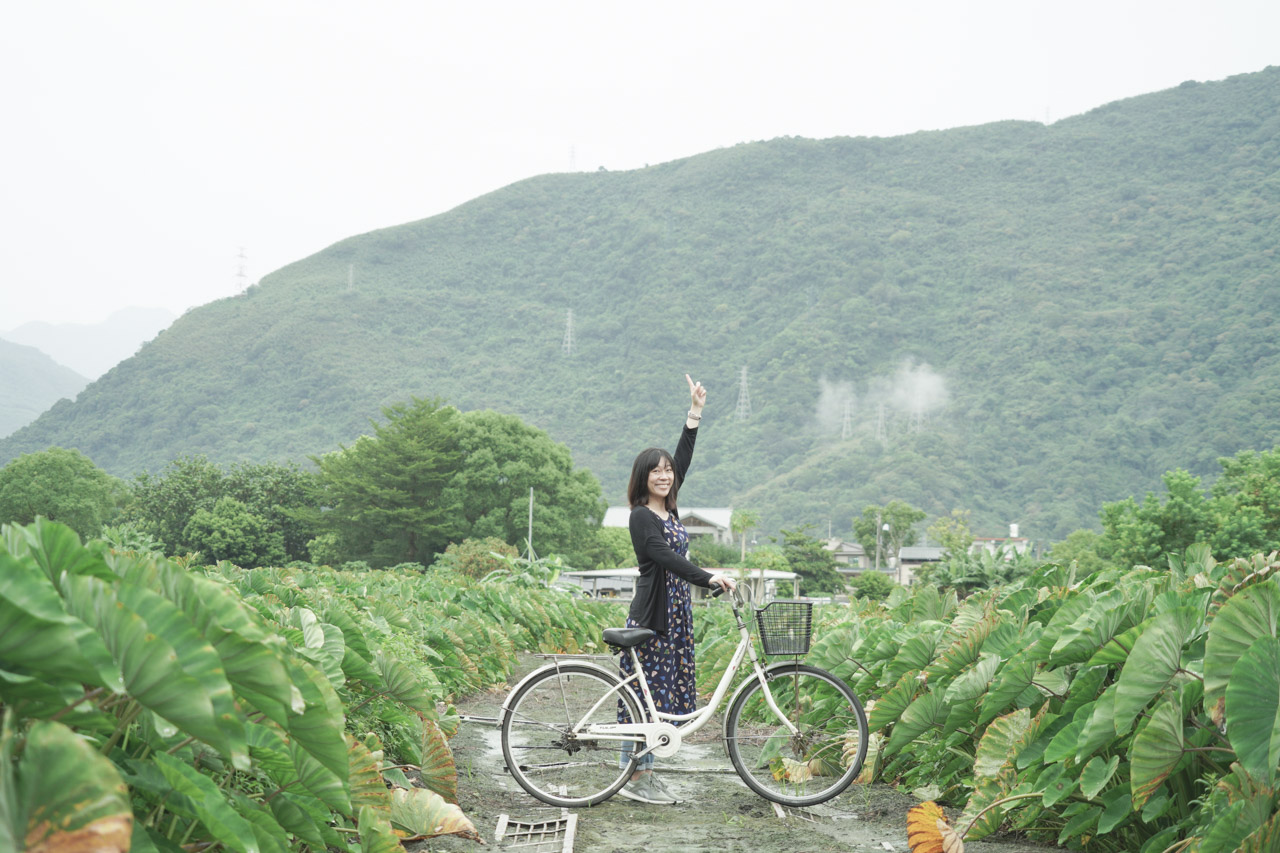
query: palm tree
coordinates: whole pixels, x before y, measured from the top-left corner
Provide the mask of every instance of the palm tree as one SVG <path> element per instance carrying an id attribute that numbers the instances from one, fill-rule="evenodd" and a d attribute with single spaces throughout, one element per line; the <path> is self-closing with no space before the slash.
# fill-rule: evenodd
<path id="1" fill-rule="evenodd" d="M 736 509 L 731 512 L 730 526 L 732 534 L 740 536 L 741 541 L 741 551 L 740 560 L 745 560 L 745 551 L 746 533 L 758 525 L 760 521 L 758 513 L 750 510 Z"/>

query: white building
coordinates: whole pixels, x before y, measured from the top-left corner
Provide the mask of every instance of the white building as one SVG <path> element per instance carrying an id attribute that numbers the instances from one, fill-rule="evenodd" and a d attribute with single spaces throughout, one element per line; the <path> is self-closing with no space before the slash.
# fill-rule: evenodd
<path id="1" fill-rule="evenodd" d="M 680 518 L 691 540 L 700 537 L 711 537 L 715 543 L 731 546 L 734 544 L 730 521 L 732 509 L 727 507 L 717 508 L 690 507 L 680 509 Z M 629 528 L 630 507 L 608 507 L 602 523 L 602 527 Z"/>

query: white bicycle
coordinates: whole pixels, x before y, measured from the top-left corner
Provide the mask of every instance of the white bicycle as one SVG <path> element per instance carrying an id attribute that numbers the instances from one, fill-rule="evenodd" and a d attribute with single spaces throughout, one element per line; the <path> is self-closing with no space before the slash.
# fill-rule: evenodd
<path id="1" fill-rule="evenodd" d="M 708 704 L 686 715 L 658 712 L 634 649 L 655 635 L 646 628 L 606 628 L 602 639 L 616 651 L 631 654 L 635 673 L 627 679 L 584 656 L 563 656 L 529 674 L 507 695 L 501 719 L 501 745 L 508 770 L 522 788 L 542 802 L 561 807 L 588 807 L 609 799 L 625 785 L 640 759 L 650 754 L 663 759 L 677 754 L 685 738 L 702 728 L 715 715 L 745 658 L 749 657 L 754 674 L 737 687 L 724 720 L 723 737 L 733 767 L 747 786 L 766 799 L 788 806 L 807 806 L 827 801 L 844 791 L 860 771 L 867 752 L 867 723 L 862 704 L 850 688 L 836 675 L 798 661 L 809 649 L 812 623 L 811 602 L 777 601 L 755 611 L 765 655 L 789 655 L 793 660 L 762 665 L 743 617 L 744 600 L 737 591 L 730 595 L 740 637 L 736 649 Z"/>

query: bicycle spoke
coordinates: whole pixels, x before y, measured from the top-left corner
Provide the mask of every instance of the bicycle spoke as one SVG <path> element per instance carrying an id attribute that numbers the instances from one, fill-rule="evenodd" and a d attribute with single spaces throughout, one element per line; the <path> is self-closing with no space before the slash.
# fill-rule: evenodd
<path id="1" fill-rule="evenodd" d="M 742 692 L 728 713 L 726 745 L 735 768 L 749 787 L 767 798 L 786 805 L 812 805 L 838 795 L 858 773 L 865 751 L 865 717 L 854 694 L 833 675 L 815 668 L 797 664 L 783 674 L 776 673 L 768 688 L 777 710 L 770 707 L 761 686 L 755 682 Z M 778 712 L 796 729 L 795 733 L 782 723 Z M 851 755 L 845 746 L 852 742 L 856 746 Z"/>
<path id="2" fill-rule="evenodd" d="M 623 760 L 623 745 L 631 741 L 578 737 L 573 728 L 616 724 L 619 700 L 601 701 L 618 682 L 615 676 L 589 665 L 569 664 L 548 668 L 524 683 L 509 700 L 502 724 L 502 745 L 508 768 L 521 787 L 540 800 L 555 805 L 574 807 L 598 803 L 621 787 L 629 770 L 629 760 Z M 619 696 L 629 714 L 639 714 L 628 695 Z M 535 756 L 544 759 L 530 763 L 522 759 Z"/>

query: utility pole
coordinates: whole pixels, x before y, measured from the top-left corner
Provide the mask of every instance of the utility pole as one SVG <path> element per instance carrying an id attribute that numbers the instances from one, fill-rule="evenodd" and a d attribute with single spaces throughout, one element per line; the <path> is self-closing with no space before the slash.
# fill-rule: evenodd
<path id="1" fill-rule="evenodd" d="M 846 440 L 852 436 L 852 399 L 846 399 L 844 405 L 843 417 L 841 433 L 842 440 Z"/>
<path id="2" fill-rule="evenodd" d="M 573 338 L 573 312 L 571 308 L 567 313 L 566 326 L 562 346 L 562 351 L 565 356 L 572 356 L 574 343 Z"/>
<path id="3" fill-rule="evenodd" d="M 876 538 L 875 567 L 876 571 L 880 570 L 881 548 L 881 530 L 882 528 L 881 513 L 877 511 L 876 520 Z"/>
<path id="4" fill-rule="evenodd" d="M 875 437 L 883 444 L 887 444 L 886 415 L 886 403 L 880 402 L 877 407 L 877 421 L 875 431 Z"/>
<path id="5" fill-rule="evenodd" d="M 737 403 L 736 415 L 739 420 L 745 420 L 749 418 L 751 414 L 751 409 L 748 386 L 747 371 L 747 366 L 741 367 L 739 396 Z"/>
<path id="6" fill-rule="evenodd" d="M 247 265 L 247 257 L 245 247 L 240 247 L 237 259 L 237 270 L 236 275 L 239 287 L 239 292 L 243 293 L 248 288 Z"/>
<path id="7" fill-rule="evenodd" d="M 532 544 L 533 511 L 534 501 L 534 488 L 530 485 L 529 496 L 528 521 L 527 546 L 527 558 L 531 563 L 537 559 Z"/>

